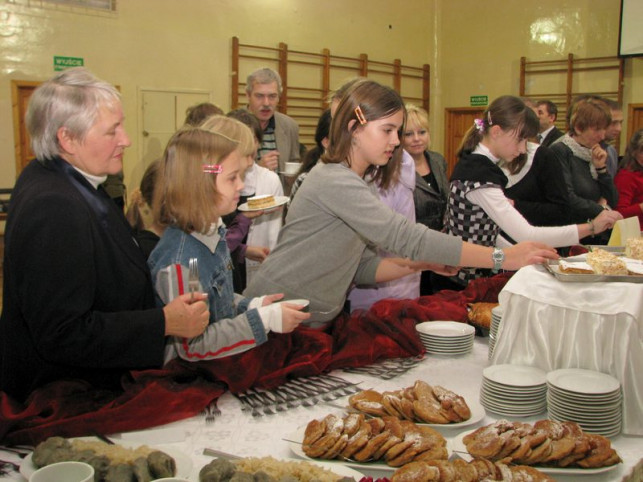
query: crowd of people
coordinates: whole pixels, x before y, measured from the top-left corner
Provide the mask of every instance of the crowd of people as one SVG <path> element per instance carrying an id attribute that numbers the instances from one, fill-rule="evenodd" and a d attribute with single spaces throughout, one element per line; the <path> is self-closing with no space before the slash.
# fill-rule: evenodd
<path id="1" fill-rule="evenodd" d="M 557 258 L 568 247 L 577 243 L 604 244 L 617 219 L 637 215 L 643 226 L 643 131 L 635 132 L 620 163 L 609 141 L 619 136 L 623 117 L 619 106 L 597 96 L 580 96 L 569 108 L 566 132 L 557 129 L 557 105 L 545 100 L 530 104 L 515 96 L 502 96 L 494 100 L 466 134 L 451 175 L 444 157 L 431 149 L 428 112 L 405 102 L 395 90 L 365 78 L 352 79 L 336 91 L 318 121 L 313 148 L 301 155 L 297 122 L 276 110 L 283 87 L 278 73 L 264 68 L 251 73 L 247 81 L 247 107 L 227 113 L 209 102 L 187 109 L 185 124 L 170 139 L 162 157 L 149 165 L 125 212 L 104 191 L 105 178 L 122 173 L 123 152 L 129 145 L 118 91 L 83 68 L 72 68 L 58 74 L 35 90 L 26 113 L 35 159 L 23 170 L 14 188 L 5 232 L 4 293 L 0 330 L 0 390 L 22 401 L 35 389 L 57 379 L 82 379 L 98 387 L 117 387 L 126 370 L 160 367 L 174 358 L 195 362 L 235 355 L 304 325 L 325 331 L 339 313 L 364 310 L 384 298 L 415 298 L 445 289 L 463 289 L 471 279 Z M 252 211 L 239 209 L 249 197 L 263 195 L 289 196 L 288 206 Z M 286 162 L 301 162 L 297 174 L 286 173 Z M 192 263 L 198 259 L 198 289 Z"/>

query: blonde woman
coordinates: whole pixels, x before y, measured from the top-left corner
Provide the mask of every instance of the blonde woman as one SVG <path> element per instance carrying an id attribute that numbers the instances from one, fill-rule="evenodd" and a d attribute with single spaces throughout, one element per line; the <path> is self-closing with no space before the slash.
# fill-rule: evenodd
<path id="1" fill-rule="evenodd" d="M 449 190 L 448 180 L 446 172 L 446 161 L 441 154 L 429 150 L 430 142 L 428 115 L 425 110 L 412 104 L 406 104 L 407 120 L 403 140 L 403 147 L 413 158 L 415 164 L 416 178 L 414 196 L 416 221 L 438 231 L 442 229 L 444 216 Z"/>

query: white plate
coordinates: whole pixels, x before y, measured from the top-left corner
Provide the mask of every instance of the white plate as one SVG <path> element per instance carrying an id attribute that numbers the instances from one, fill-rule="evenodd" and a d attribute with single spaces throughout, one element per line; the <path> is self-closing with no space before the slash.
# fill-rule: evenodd
<path id="1" fill-rule="evenodd" d="M 519 365 L 503 364 L 498 365 L 493 365 L 488 367 L 483 370 L 483 377 L 493 382 L 503 385 L 521 387 L 532 387 L 542 385 L 546 383 L 547 375 L 545 371 L 535 367 Z"/>
<path id="2" fill-rule="evenodd" d="M 566 475 L 593 475 L 603 473 L 614 469 L 620 466 L 620 463 L 611 466 L 592 469 L 574 468 L 561 468 L 543 467 L 535 465 L 533 467 L 546 474 L 551 475 L 557 475 L 561 476 Z M 466 446 L 463 441 L 464 437 L 476 429 L 460 433 L 453 439 L 451 447 L 456 454 L 465 461 L 472 461 L 472 456 L 468 454 Z"/>
<path id="3" fill-rule="evenodd" d="M 275 196 L 275 204 L 272 206 L 264 208 L 255 208 L 253 209 L 249 207 L 247 202 L 240 205 L 236 208 L 240 211 L 248 212 L 261 211 L 269 212 L 284 204 L 288 202 L 289 198 L 288 196 Z"/>
<path id="4" fill-rule="evenodd" d="M 449 321 L 431 321 L 417 324 L 415 329 L 419 332 L 437 337 L 461 337 L 469 335 L 474 337 L 475 329 L 473 326 L 464 323 Z"/>
<path id="5" fill-rule="evenodd" d="M 161 451 L 174 458 L 176 465 L 176 477 L 187 478 L 190 476 L 192 468 L 192 460 L 184 453 L 174 448 L 161 445 L 151 445 L 140 443 L 136 443 L 128 441 L 118 441 L 118 445 L 128 448 L 134 448 L 145 445 L 152 449 Z M 19 473 L 28 480 L 29 478 L 37 469 L 32 460 L 32 453 L 29 453 L 24 459 L 20 466 Z M 77 439 L 93 441 L 99 440 L 93 437 L 78 437 Z"/>
<path id="6" fill-rule="evenodd" d="M 612 376 L 599 372 L 582 369 L 560 369 L 547 373 L 547 382 L 556 387 L 563 390 L 584 394 L 606 394 L 614 392 L 620 389 L 620 382 Z"/>
<path id="7" fill-rule="evenodd" d="M 363 463 L 348 461 L 336 460 L 321 460 L 324 462 L 333 466 L 346 466 L 358 469 L 372 471 L 379 471 L 392 473 L 400 467 L 392 467 L 387 465 L 385 461 L 382 461 Z M 320 462 L 320 459 L 314 459 L 306 455 L 303 451 L 301 442 L 303 441 L 306 428 L 306 424 L 298 428 L 295 432 L 288 435 L 285 439 L 288 441 L 291 451 L 297 456 L 308 461 Z M 450 445 L 447 439 L 447 453 L 449 457 L 451 454 Z"/>

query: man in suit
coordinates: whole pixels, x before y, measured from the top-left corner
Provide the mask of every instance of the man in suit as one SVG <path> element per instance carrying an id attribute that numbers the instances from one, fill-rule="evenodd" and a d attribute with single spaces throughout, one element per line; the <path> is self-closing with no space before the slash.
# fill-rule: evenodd
<path id="1" fill-rule="evenodd" d="M 549 146 L 564 134 L 555 125 L 558 111 L 557 106 L 552 102 L 548 100 L 542 100 L 537 103 L 537 110 L 536 112 L 539 118 L 540 126 L 538 137 L 539 142 L 541 146 Z"/>
<path id="2" fill-rule="evenodd" d="M 268 68 L 262 68 L 251 73 L 247 78 L 246 89 L 248 100 L 248 109 L 259 119 L 263 133 L 263 139 L 257 154 L 257 163 L 262 166 L 271 170 L 285 171 L 285 162 L 299 162 L 300 158 L 299 143 L 299 128 L 296 122 L 288 116 L 276 111 L 282 90 L 282 82 L 278 73 Z"/>

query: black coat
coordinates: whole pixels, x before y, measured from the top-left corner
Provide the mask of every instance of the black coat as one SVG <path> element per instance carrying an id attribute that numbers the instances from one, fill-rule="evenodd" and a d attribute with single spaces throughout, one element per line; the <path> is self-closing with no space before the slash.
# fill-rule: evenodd
<path id="1" fill-rule="evenodd" d="M 3 310 L 0 320 L 0 389 L 21 400 L 35 388 L 53 380 L 68 378 L 82 379 L 100 387 L 117 387 L 122 373 L 131 368 L 161 367 L 163 360 L 165 322 L 162 309 L 155 307 L 152 284 L 145 258 L 132 236 L 124 216 L 101 188 L 97 190 L 65 160 L 56 159 L 43 163 L 34 160 L 24 169 L 15 186 L 10 203 L 5 235 Z"/>

